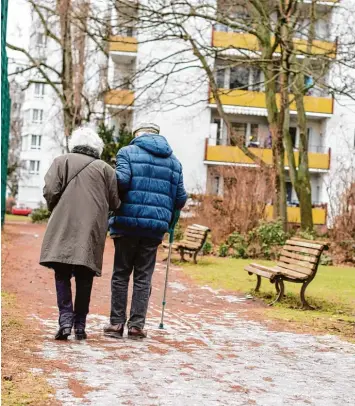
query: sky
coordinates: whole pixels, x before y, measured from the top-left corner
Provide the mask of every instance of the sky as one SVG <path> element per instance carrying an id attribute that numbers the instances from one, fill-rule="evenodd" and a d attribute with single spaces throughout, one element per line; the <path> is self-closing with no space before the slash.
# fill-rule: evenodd
<path id="1" fill-rule="evenodd" d="M 28 48 L 29 42 L 29 34 L 31 22 L 31 17 L 30 8 L 28 4 L 25 0 L 9 0 L 8 9 L 7 42 L 14 45 L 21 47 Z M 23 55 L 22 57 L 21 54 L 10 49 L 7 49 L 7 53 L 9 58 L 18 58 L 23 59 Z"/>

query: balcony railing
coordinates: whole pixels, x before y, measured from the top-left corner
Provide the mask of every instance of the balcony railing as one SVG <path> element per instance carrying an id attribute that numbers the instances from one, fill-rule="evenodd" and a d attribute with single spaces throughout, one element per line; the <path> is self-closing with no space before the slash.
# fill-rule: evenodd
<path id="1" fill-rule="evenodd" d="M 223 49 L 241 49 L 253 51 L 255 52 L 260 51 L 259 43 L 256 37 L 252 34 L 237 32 L 213 31 L 213 33 L 213 37 L 212 42 L 215 47 Z M 336 43 L 332 42 L 317 40 L 313 40 L 312 47 L 310 53 L 313 55 L 319 55 L 326 56 L 330 58 L 336 58 Z M 304 39 L 294 38 L 293 42 L 296 50 L 301 54 L 308 54 L 307 49 L 307 40 Z M 277 48 L 275 52 L 279 52 Z"/>
<path id="2" fill-rule="evenodd" d="M 246 107 L 261 108 L 266 109 L 266 96 L 264 92 L 251 91 L 236 89 L 219 89 L 219 96 L 222 104 L 225 105 Z M 331 98 L 310 96 L 304 96 L 304 105 L 307 113 L 314 113 L 330 115 L 333 114 L 333 99 Z M 293 95 L 289 95 L 290 105 L 290 111 L 297 111 Z M 217 104 L 211 91 L 210 98 L 210 104 Z M 277 103 L 280 107 L 280 94 L 277 94 Z"/>
<path id="3" fill-rule="evenodd" d="M 134 93 L 132 90 L 124 89 L 114 89 L 116 90 L 111 90 L 106 93 L 104 99 L 105 104 L 119 106 L 132 106 L 134 103 Z"/>
<path id="4" fill-rule="evenodd" d="M 136 53 L 138 48 L 137 41 L 136 37 L 130 36 L 120 35 L 110 36 L 109 48 L 109 52 L 123 52 Z"/>
<path id="5" fill-rule="evenodd" d="M 313 221 L 315 225 L 325 225 L 327 220 L 327 210 L 326 206 L 324 207 L 314 207 L 312 210 Z M 288 223 L 300 224 L 301 222 L 300 207 L 287 207 L 287 211 Z M 273 217 L 273 206 L 269 205 L 266 208 L 266 218 L 271 221 Z"/>
<path id="6" fill-rule="evenodd" d="M 207 138 L 206 143 L 206 154 L 205 161 L 209 162 L 225 164 L 238 164 L 242 166 L 255 165 L 255 162 L 246 155 L 244 153 L 241 149 L 235 146 L 223 145 L 209 145 L 212 144 L 219 144 L 218 140 L 213 140 L 209 143 Z M 309 165 L 309 169 L 325 171 L 330 169 L 330 149 L 328 148 L 315 146 L 310 148 L 308 155 Z M 260 148 L 250 147 L 249 150 L 268 165 L 272 165 L 272 150 L 269 148 Z M 299 159 L 299 151 L 294 148 L 294 154 L 296 162 L 297 163 Z M 285 154 L 285 167 L 289 167 L 287 154 Z"/>

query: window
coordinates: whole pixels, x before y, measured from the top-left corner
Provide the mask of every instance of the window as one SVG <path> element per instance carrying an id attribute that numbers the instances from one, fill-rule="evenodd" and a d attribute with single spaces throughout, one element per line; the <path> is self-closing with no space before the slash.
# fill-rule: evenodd
<path id="1" fill-rule="evenodd" d="M 289 130 L 290 135 L 292 142 L 293 147 L 295 148 L 296 146 L 297 130 L 297 128 L 295 127 L 290 127 Z"/>
<path id="2" fill-rule="evenodd" d="M 286 192 L 287 202 L 289 205 L 292 201 L 292 183 L 290 182 L 286 182 Z"/>
<path id="3" fill-rule="evenodd" d="M 213 182 L 213 188 L 212 193 L 215 195 L 219 195 L 220 191 L 220 178 L 221 177 L 218 176 L 214 177 Z"/>
<path id="4" fill-rule="evenodd" d="M 225 25 L 220 23 L 217 23 L 214 28 L 215 31 L 220 32 L 228 32 L 228 26 Z"/>
<path id="5" fill-rule="evenodd" d="M 235 146 L 238 144 L 238 140 L 243 140 L 243 142 L 245 142 L 247 129 L 247 124 L 245 123 L 231 123 L 232 130 L 231 128 L 230 144 L 231 146 Z"/>
<path id="6" fill-rule="evenodd" d="M 219 69 L 218 71 L 217 69 L 216 80 L 216 81 L 218 88 L 224 88 L 225 86 L 225 69 Z"/>
<path id="7" fill-rule="evenodd" d="M 36 46 L 41 47 L 46 47 L 46 36 L 42 33 L 37 33 L 36 38 Z"/>
<path id="8" fill-rule="evenodd" d="M 244 67 L 232 67 L 230 71 L 230 89 L 235 89 L 248 90 L 249 86 L 249 69 Z"/>
<path id="9" fill-rule="evenodd" d="M 214 119 L 214 123 L 217 124 L 217 130 L 216 141 L 216 145 L 221 145 L 222 143 L 222 133 L 221 120 L 219 119 Z"/>
<path id="10" fill-rule="evenodd" d="M 254 68 L 252 68 L 250 73 L 251 77 L 251 90 L 256 91 L 260 91 L 261 85 L 261 70 Z"/>
<path id="11" fill-rule="evenodd" d="M 39 109 L 33 109 L 32 118 L 32 122 L 37 123 L 41 123 L 43 120 L 43 110 Z"/>
<path id="12" fill-rule="evenodd" d="M 31 160 L 30 162 L 29 169 L 29 173 L 32 174 L 39 174 L 40 162 L 41 161 L 37 161 Z"/>
<path id="13" fill-rule="evenodd" d="M 41 135 L 32 135 L 31 140 L 31 149 L 41 149 Z"/>
<path id="14" fill-rule="evenodd" d="M 43 83 L 35 83 L 34 91 L 35 97 L 43 97 L 44 95 L 45 84 Z"/>
<path id="15" fill-rule="evenodd" d="M 257 124 L 251 124 L 250 129 L 250 134 L 249 143 L 251 146 L 258 147 L 259 143 L 259 125 Z"/>

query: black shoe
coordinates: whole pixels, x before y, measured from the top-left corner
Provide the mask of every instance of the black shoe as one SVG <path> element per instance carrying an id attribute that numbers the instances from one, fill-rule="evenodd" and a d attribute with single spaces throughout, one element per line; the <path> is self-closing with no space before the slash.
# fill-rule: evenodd
<path id="1" fill-rule="evenodd" d="M 75 339 L 78 340 L 83 340 L 87 339 L 87 335 L 84 329 L 75 329 Z"/>
<path id="2" fill-rule="evenodd" d="M 56 334 L 55 336 L 55 340 L 67 340 L 70 335 L 71 335 L 71 328 L 67 327 L 63 328 L 60 328 Z"/>
<path id="3" fill-rule="evenodd" d="M 123 337 L 124 328 L 124 324 L 120 324 L 114 325 L 111 324 L 104 327 L 104 335 L 110 337 L 120 339 L 124 338 Z"/>
<path id="4" fill-rule="evenodd" d="M 128 331 L 128 338 L 133 339 L 137 339 L 135 340 L 142 339 L 143 339 L 147 337 L 147 333 L 146 330 L 140 329 L 141 328 L 131 327 Z"/>

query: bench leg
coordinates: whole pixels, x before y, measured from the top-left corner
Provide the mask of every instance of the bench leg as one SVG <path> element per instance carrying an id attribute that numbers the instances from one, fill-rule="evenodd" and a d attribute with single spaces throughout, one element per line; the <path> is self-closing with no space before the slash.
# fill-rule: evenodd
<path id="1" fill-rule="evenodd" d="M 259 291 L 261 284 L 261 277 L 260 275 L 256 275 L 257 279 L 257 282 L 254 290 L 256 291 L 254 292 L 259 292 Z"/>
<path id="2" fill-rule="evenodd" d="M 193 260 L 194 264 L 197 264 L 197 259 L 198 251 L 194 251 L 196 252 L 193 254 Z"/>
<path id="3" fill-rule="evenodd" d="M 309 310 L 314 310 L 314 307 L 313 307 L 306 301 L 305 296 L 305 292 L 307 287 L 312 280 L 308 280 L 302 284 L 302 287 L 300 292 L 300 296 L 302 304 L 302 309 Z"/>
<path id="4" fill-rule="evenodd" d="M 185 257 L 184 259 L 184 255 L 185 253 L 183 248 L 180 248 L 179 250 L 181 262 L 186 262 Z"/>
<path id="5" fill-rule="evenodd" d="M 282 279 L 277 279 L 275 282 L 276 292 L 277 290 L 277 295 L 274 301 L 269 304 L 269 306 L 271 306 L 275 304 L 277 302 L 281 301 L 284 295 L 284 283 Z"/>

